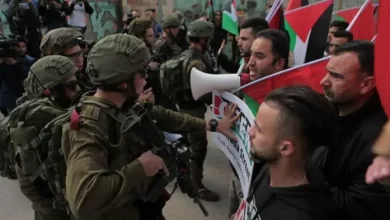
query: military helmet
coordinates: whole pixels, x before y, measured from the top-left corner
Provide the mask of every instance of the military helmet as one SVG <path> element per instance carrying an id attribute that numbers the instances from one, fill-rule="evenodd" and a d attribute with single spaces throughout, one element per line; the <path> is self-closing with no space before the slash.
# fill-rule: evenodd
<path id="1" fill-rule="evenodd" d="M 153 24 L 151 20 L 150 19 L 138 18 L 137 18 L 130 22 L 128 29 L 129 29 L 129 33 L 135 36 L 139 37 L 145 35 L 147 29 L 152 28 Z"/>
<path id="2" fill-rule="evenodd" d="M 161 21 L 162 27 L 163 28 L 177 28 L 181 26 L 181 22 L 179 18 L 176 16 L 172 14 L 168 15 L 167 15 L 162 18 L 162 23 Z"/>
<path id="3" fill-rule="evenodd" d="M 96 43 L 89 53 L 87 60 L 87 68 L 86 70 L 90 77 L 93 84 L 98 87 L 102 87 L 106 85 L 114 85 L 131 80 L 135 75 L 137 73 L 144 71 L 151 57 L 149 50 L 143 41 L 134 36 L 125 34 L 115 34 L 103 38 Z"/>
<path id="4" fill-rule="evenodd" d="M 213 36 L 213 24 L 209 22 L 201 20 L 195 20 L 188 25 L 188 29 L 187 36 L 189 37 L 208 38 L 212 38 Z"/>
<path id="5" fill-rule="evenodd" d="M 184 18 L 184 16 L 182 12 L 180 11 L 175 11 L 174 14 L 180 21 L 181 22 L 183 22 Z"/>
<path id="6" fill-rule="evenodd" d="M 58 28 L 48 32 L 43 38 L 40 45 L 40 49 L 42 53 L 46 56 L 47 55 L 59 55 L 63 54 L 66 50 L 74 46 L 78 45 L 82 48 L 84 48 L 85 44 L 85 39 L 82 33 L 79 31 L 73 28 Z"/>
<path id="7" fill-rule="evenodd" d="M 26 93 L 29 98 L 38 98 L 43 95 L 44 89 L 51 89 L 60 84 L 65 82 L 69 77 L 73 75 L 77 72 L 77 68 L 74 64 L 68 57 L 57 55 L 50 55 L 40 59 L 34 63 L 31 67 L 27 77 L 24 82 L 24 85 Z"/>

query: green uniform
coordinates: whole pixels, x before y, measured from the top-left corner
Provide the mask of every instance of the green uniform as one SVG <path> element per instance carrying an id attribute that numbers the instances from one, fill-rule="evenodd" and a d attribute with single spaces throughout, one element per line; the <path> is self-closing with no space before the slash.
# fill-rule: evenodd
<path id="1" fill-rule="evenodd" d="M 136 91 L 137 82 L 134 78 L 141 77 L 151 56 L 145 43 L 137 37 L 124 34 L 114 34 L 106 37 L 97 42 L 88 55 L 87 71 L 98 90 L 96 94 L 115 95 L 122 104 L 115 105 L 110 102 L 110 98 L 103 98 L 97 95 L 84 97 L 78 110 L 79 116 L 79 127 L 71 129 L 68 123 L 63 128 L 62 148 L 67 162 L 66 192 L 70 208 L 76 219 L 92 219 L 96 220 L 105 219 L 129 219 L 133 220 L 148 219 L 145 215 L 151 215 L 155 213 L 154 217 L 162 217 L 161 210 L 165 202 L 149 202 L 145 209 L 145 203 L 141 202 L 152 178 L 146 176 L 143 166 L 137 158 L 144 152 L 151 148 L 151 138 L 146 134 L 144 125 L 129 118 L 136 115 L 134 106 L 139 95 Z M 163 130 L 174 132 L 205 130 L 206 125 L 204 120 L 199 119 L 155 106 L 148 110 L 152 118 L 157 121 L 157 125 Z M 126 83 L 127 87 L 118 87 Z"/>
<path id="2" fill-rule="evenodd" d="M 156 51 L 154 56 L 159 61 L 157 62 L 163 63 L 172 58 L 179 55 L 182 51 L 181 49 L 175 41 L 175 37 L 171 32 L 170 28 L 179 28 L 181 25 L 180 19 L 175 15 L 170 14 L 163 17 L 161 23 L 165 33 L 169 36 L 168 38 L 163 36 L 160 37 L 155 43 L 155 51 Z"/>
<path id="3" fill-rule="evenodd" d="M 65 128 L 64 135 L 69 137 L 68 143 L 62 145 L 70 147 L 63 150 L 67 163 L 67 198 L 72 211 L 78 219 L 110 220 L 115 219 L 125 219 L 138 220 L 140 214 L 138 209 L 139 203 L 138 199 L 144 191 L 149 178 L 145 175 L 143 167 L 137 159 L 141 155 L 142 151 L 148 148 L 146 139 L 140 135 L 139 126 L 135 126 L 124 134 L 120 135 L 121 123 L 108 116 L 102 108 L 93 104 L 82 104 L 80 119 L 83 123 L 78 130 L 72 130 Z M 170 132 L 204 130 L 206 125 L 204 120 L 199 119 L 154 106 L 149 115 L 157 121 L 160 128 Z M 85 100 L 93 100 L 104 104 L 111 108 L 128 115 L 132 115 L 132 109 L 128 110 L 119 109 L 109 102 L 93 97 L 86 97 Z M 122 136 L 124 139 L 120 145 L 114 147 Z"/>
<path id="4" fill-rule="evenodd" d="M 51 90 L 54 97 L 59 97 L 52 90 L 77 71 L 77 69 L 69 58 L 56 55 L 43 57 L 32 66 L 29 74 L 25 81 L 25 89 L 26 93 L 24 99 L 25 103 L 19 105 L 23 105 L 29 102 L 34 102 L 26 107 L 25 114 L 17 116 L 23 121 L 24 126 L 34 126 L 38 132 L 49 122 L 56 117 L 64 113 L 66 110 L 56 106 L 56 103 L 44 97 L 44 92 L 42 86 Z M 24 167 L 22 163 L 29 164 L 29 158 L 24 158 L 22 153 L 16 161 L 16 170 L 21 191 L 32 203 L 32 206 L 35 212 L 35 220 L 61 220 L 70 219 L 70 216 L 65 209 L 53 209 L 54 197 L 49 188 L 46 181 L 39 177 L 33 181 L 29 180 L 31 175 L 26 173 L 24 170 L 30 167 Z M 11 128 L 11 138 L 16 135 L 14 143 L 16 143 L 24 138 L 14 134 Z M 15 146 L 15 150 L 18 151 L 18 146 Z M 42 152 L 44 156 L 49 153 Z M 11 116 L 16 113 L 16 111 L 11 113 Z"/>
<path id="5" fill-rule="evenodd" d="M 165 62 L 170 59 L 181 54 L 182 50 L 181 49 L 174 41 L 163 36 L 161 36 L 155 43 L 155 52 L 154 56 L 157 61 L 161 63 Z"/>
<path id="6" fill-rule="evenodd" d="M 208 59 L 204 51 L 202 52 L 195 48 L 191 48 L 188 50 L 183 52 L 189 59 L 189 63 L 187 69 L 183 73 L 184 83 L 183 90 L 184 88 L 183 94 L 185 102 L 181 103 L 177 103 L 179 106 L 180 112 L 186 113 L 199 118 L 204 118 L 206 111 L 206 106 L 204 102 L 200 100 L 195 101 L 192 96 L 191 93 L 190 74 L 193 67 L 203 72 L 209 73 L 213 71 L 213 67 L 210 59 Z M 205 188 L 202 182 L 203 174 L 203 167 L 207 152 L 207 144 L 208 146 L 206 132 L 202 131 L 188 133 L 188 139 L 191 149 L 191 171 L 192 179 L 195 185 L 199 190 L 201 198 L 207 201 L 216 201 L 220 198 L 217 194 Z M 209 22 L 197 20 L 189 24 L 187 37 L 210 39 L 213 35 L 213 25 Z M 207 45 L 202 45 L 206 48 L 207 48 Z"/>

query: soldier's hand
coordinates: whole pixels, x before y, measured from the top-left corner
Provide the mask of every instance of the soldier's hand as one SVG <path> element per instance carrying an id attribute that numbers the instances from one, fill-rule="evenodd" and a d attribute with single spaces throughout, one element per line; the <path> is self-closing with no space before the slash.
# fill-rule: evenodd
<path id="1" fill-rule="evenodd" d="M 144 153 L 137 159 L 142 163 L 144 169 L 147 176 L 154 176 L 159 172 L 162 170 L 166 176 L 169 176 L 169 171 L 164 162 L 163 159 L 158 156 L 154 154 L 150 151 L 148 151 Z"/>
<path id="2" fill-rule="evenodd" d="M 140 95 L 138 99 L 138 102 L 143 103 L 147 102 L 151 103 L 155 103 L 155 99 L 154 95 L 152 91 L 152 88 L 150 88 L 146 90 L 142 93 Z"/>
<path id="3" fill-rule="evenodd" d="M 231 128 L 236 122 L 239 119 L 240 115 L 241 114 L 238 114 L 236 115 L 237 104 L 230 104 L 225 110 L 224 117 L 220 120 L 218 121 L 217 132 L 219 132 L 235 140 L 237 139 L 233 132 L 232 132 Z"/>

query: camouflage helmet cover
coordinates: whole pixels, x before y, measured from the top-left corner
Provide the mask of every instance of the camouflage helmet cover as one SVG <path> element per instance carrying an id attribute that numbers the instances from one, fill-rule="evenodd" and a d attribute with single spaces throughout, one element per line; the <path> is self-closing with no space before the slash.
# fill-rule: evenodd
<path id="1" fill-rule="evenodd" d="M 113 85 L 128 81 L 137 73 L 145 70 L 147 64 L 150 60 L 151 56 L 147 47 L 143 41 L 134 36 L 125 34 L 114 34 L 101 39 L 95 45 L 90 52 L 87 59 L 87 71 L 94 85 L 98 86 L 109 85 Z"/>
<path id="2" fill-rule="evenodd" d="M 45 55 L 58 55 L 62 54 L 68 49 L 76 45 L 83 43 L 85 43 L 85 40 L 83 34 L 79 31 L 73 28 L 58 28 L 48 32 L 43 38 L 41 42 L 40 47 L 41 52 Z"/>
<path id="3" fill-rule="evenodd" d="M 162 28 L 177 28 L 181 26 L 181 22 L 179 18 L 175 15 L 171 14 L 169 15 L 167 15 L 162 18 Z"/>
<path id="4" fill-rule="evenodd" d="M 213 24 L 209 22 L 201 20 L 195 20 L 188 25 L 188 29 L 187 36 L 189 37 L 208 38 L 212 38 L 214 29 Z"/>
<path id="5" fill-rule="evenodd" d="M 38 98 L 42 96 L 43 92 L 43 86 L 48 89 L 51 89 L 60 84 L 65 82 L 68 78 L 76 73 L 77 69 L 73 62 L 67 57 L 58 55 L 50 55 L 40 59 L 32 65 L 29 72 L 27 77 L 24 82 L 24 86 L 26 91 L 27 97 L 32 98 Z"/>
<path id="6" fill-rule="evenodd" d="M 151 20 L 149 19 L 139 18 L 137 18 L 130 22 L 128 29 L 129 29 L 129 33 L 139 37 L 145 34 L 147 29 L 152 28 L 153 24 Z"/>
<path id="7" fill-rule="evenodd" d="M 182 12 L 180 11 L 175 11 L 174 14 L 180 21 L 181 22 L 183 22 L 184 18 L 184 16 Z"/>

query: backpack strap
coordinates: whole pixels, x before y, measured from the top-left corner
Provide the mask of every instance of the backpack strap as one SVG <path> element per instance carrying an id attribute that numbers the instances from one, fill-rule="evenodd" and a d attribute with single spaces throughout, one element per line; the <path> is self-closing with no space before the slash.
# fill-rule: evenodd
<path id="1" fill-rule="evenodd" d="M 50 169 L 55 164 L 53 163 L 57 161 L 62 158 L 63 158 L 63 152 L 61 147 L 57 150 L 59 151 L 54 151 L 50 153 L 47 157 L 40 165 L 36 170 L 29 178 L 32 181 L 36 180 L 42 174 L 44 170 Z M 36 148 L 41 145 L 44 141 L 48 141 L 52 136 L 55 132 L 55 127 L 48 129 L 52 124 L 58 120 L 58 118 L 55 118 L 45 126 L 45 127 L 39 134 L 37 138 L 33 139 L 30 144 L 32 148 Z M 68 114 L 68 116 L 63 118 L 59 123 L 62 124 L 67 121 L 68 121 L 70 117 L 70 113 L 73 112 L 74 108 L 75 107 L 71 108 L 70 108 L 66 114 Z M 48 144 L 55 144 L 51 141 L 50 140 Z"/>

